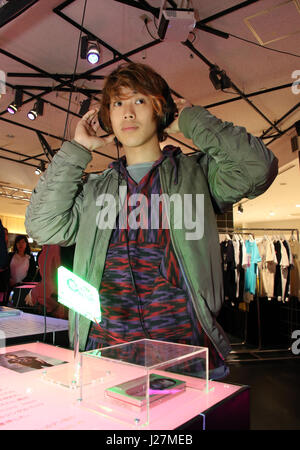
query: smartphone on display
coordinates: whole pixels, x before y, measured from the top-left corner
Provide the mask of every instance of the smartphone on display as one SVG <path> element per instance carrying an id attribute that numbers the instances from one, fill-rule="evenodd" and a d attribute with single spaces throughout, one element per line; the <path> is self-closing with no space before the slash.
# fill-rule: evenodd
<path id="1" fill-rule="evenodd" d="M 144 376 L 111 387 L 106 389 L 106 392 L 108 396 L 122 401 L 129 404 L 141 407 L 146 405 L 146 376 Z M 160 399 L 169 399 L 180 393 L 184 392 L 186 384 L 184 381 L 155 374 L 151 374 L 149 382 L 149 402 L 152 403 Z"/>

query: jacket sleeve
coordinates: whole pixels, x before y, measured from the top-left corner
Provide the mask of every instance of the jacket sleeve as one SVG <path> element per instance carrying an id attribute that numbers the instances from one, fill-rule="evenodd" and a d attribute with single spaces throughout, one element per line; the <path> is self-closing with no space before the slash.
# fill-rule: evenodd
<path id="1" fill-rule="evenodd" d="M 30 202 L 26 212 L 25 224 L 28 235 L 41 244 L 56 244 L 64 246 L 71 245 L 75 243 L 79 226 L 83 197 L 82 190 L 83 186 L 81 180 L 83 172 L 92 157 L 89 151 L 73 142 L 65 142 L 60 150 L 53 159 L 47 170 L 41 177 L 37 185 L 32 194 Z"/>
<path id="2" fill-rule="evenodd" d="M 270 150 L 265 146 L 261 140 L 248 133 L 244 127 L 235 126 L 231 123 L 222 121 L 210 113 L 203 107 L 197 106 L 196 107 L 186 108 L 181 112 L 179 119 L 179 126 L 185 137 L 192 139 L 194 144 L 205 153 L 204 158 L 200 158 L 207 177 L 211 194 L 221 210 L 228 204 L 236 203 L 242 198 L 254 198 L 266 191 L 278 174 L 278 160 Z"/>

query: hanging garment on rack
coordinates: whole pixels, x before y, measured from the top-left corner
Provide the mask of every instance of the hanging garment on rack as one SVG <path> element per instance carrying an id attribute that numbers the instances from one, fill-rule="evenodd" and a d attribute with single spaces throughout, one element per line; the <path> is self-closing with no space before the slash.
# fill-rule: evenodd
<path id="1" fill-rule="evenodd" d="M 283 243 L 284 242 L 280 240 L 281 250 L 281 259 L 280 263 L 281 277 L 282 293 L 281 291 L 281 299 L 284 303 L 285 299 L 285 293 L 287 285 L 288 277 L 288 269 L 290 264 L 289 261 L 289 257 L 286 248 Z"/>
<path id="2" fill-rule="evenodd" d="M 235 284 L 236 288 L 235 297 L 236 301 L 238 300 L 239 296 L 239 291 L 240 271 L 240 242 L 239 238 L 235 235 L 234 234 L 232 241 L 234 251 L 235 267 Z"/>
<path id="3" fill-rule="evenodd" d="M 273 242 L 275 250 L 277 262 L 276 267 L 275 274 L 274 287 L 274 291 L 273 296 L 278 299 L 280 300 L 282 296 L 282 289 L 281 268 L 281 245 L 279 240 Z"/>
<path id="4" fill-rule="evenodd" d="M 287 266 L 286 283 L 285 288 L 283 292 L 283 301 L 287 301 L 289 300 L 290 292 L 290 273 L 292 265 L 293 259 L 290 247 L 287 241 L 284 239 L 282 242 L 283 245 L 286 251 L 287 257 Z"/>
<path id="5" fill-rule="evenodd" d="M 237 293 L 236 295 L 238 303 L 244 302 L 243 301 L 245 282 L 245 270 L 243 266 L 244 243 L 244 242 L 245 241 L 241 240 L 240 239 L 239 246 L 239 263 L 237 267 L 238 275 L 238 284 Z"/>
<path id="6" fill-rule="evenodd" d="M 233 245 L 232 240 L 226 240 L 220 243 L 221 250 L 222 262 L 222 266 L 224 286 L 224 292 L 225 300 L 234 301 L 236 296 L 235 266 L 234 249 Z"/>
<path id="7" fill-rule="evenodd" d="M 293 265 L 291 269 L 290 276 L 290 295 L 296 297 L 300 300 L 300 244 L 298 241 L 294 240 L 289 240 L 289 243 L 293 260 Z"/>
<path id="8" fill-rule="evenodd" d="M 258 248 L 256 242 L 253 240 L 245 240 L 245 250 L 246 254 L 243 257 L 243 265 L 245 269 L 245 287 L 244 292 L 245 290 L 244 300 L 249 301 L 250 299 L 248 293 L 255 295 L 256 291 L 257 275 L 257 265 L 261 260 Z"/>
<path id="9" fill-rule="evenodd" d="M 257 244 L 261 260 L 258 264 L 259 276 L 260 283 L 259 288 L 259 295 L 262 297 L 268 297 L 269 301 L 273 297 L 275 276 L 277 262 L 275 250 L 273 242 L 266 237 L 259 242 Z"/>

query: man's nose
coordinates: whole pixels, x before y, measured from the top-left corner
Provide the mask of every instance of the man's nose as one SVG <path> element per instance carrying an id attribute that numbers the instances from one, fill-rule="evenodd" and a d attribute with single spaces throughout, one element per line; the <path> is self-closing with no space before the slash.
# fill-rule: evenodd
<path id="1" fill-rule="evenodd" d="M 132 107 L 128 106 L 124 109 L 123 115 L 124 119 L 130 120 L 131 118 L 131 120 L 135 118 L 135 113 Z"/>

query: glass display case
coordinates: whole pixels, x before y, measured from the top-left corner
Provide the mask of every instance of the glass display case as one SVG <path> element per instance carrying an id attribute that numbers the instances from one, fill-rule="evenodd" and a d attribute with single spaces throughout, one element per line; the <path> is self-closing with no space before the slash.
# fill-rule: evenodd
<path id="1" fill-rule="evenodd" d="M 87 372 L 90 379 L 95 370 L 95 376 L 92 383 L 81 383 L 79 393 L 82 406 L 117 421 L 130 424 L 134 427 L 142 427 L 151 423 L 151 415 L 155 410 L 155 416 L 167 414 L 169 408 L 178 407 L 178 399 L 182 400 L 181 404 L 204 395 L 208 392 L 208 348 L 145 339 L 81 353 L 81 376 L 83 380 Z"/>

